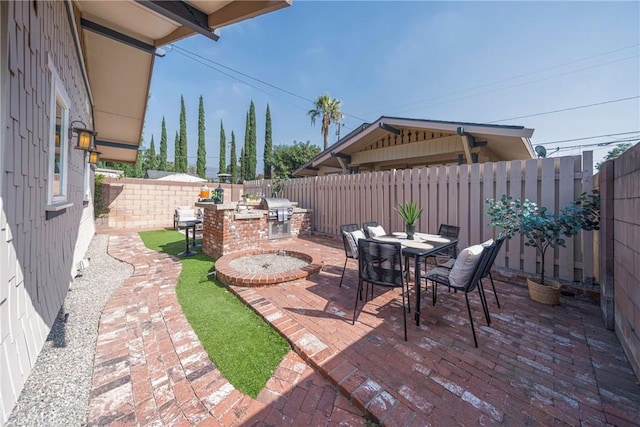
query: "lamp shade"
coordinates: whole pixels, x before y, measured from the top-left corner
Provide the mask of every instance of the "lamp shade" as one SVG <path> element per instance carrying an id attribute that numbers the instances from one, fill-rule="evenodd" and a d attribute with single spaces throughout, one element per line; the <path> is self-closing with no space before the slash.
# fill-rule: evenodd
<path id="1" fill-rule="evenodd" d="M 84 127 L 71 127 L 72 132 L 75 132 L 78 136 L 76 144 L 76 148 L 85 151 L 89 151 L 93 149 L 93 139 L 96 134 L 94 131 L 87 129 L 82 121 L 73 121 L 72 123 L 81 123 Z M 71 139 L 71 133 L 70 136 Z"/>
<path id="2" fill-rule="evenodd" d="M 101 153 L 97 151 L 89 151 L 89 158 L 88 160 L 90 164 L 96 164 L 99 160 L 100 155 Z"/>

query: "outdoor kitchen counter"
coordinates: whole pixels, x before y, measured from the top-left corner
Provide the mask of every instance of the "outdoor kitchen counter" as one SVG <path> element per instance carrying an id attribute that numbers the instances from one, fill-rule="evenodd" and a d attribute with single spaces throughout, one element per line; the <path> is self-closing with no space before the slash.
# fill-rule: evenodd
<path id="1" fill-rule="evenodd" d="M 258 204 L 239 202 L 233 202 L 218 204 L 211 202 L 196 202 L 195 206 L 203 210 L 203 240 L 202 247 L 204 253 L 216 259 L 227 254 L 243 250 L 258 249 L 262 242 L 276 238 L 283 239 L 291 239 L 301 235 L 310 235 L 312 227 L 312 210 L 295 207 L 298 203 L 292 203 L 293 210 L 288 227 L 289 231 L 286 235 L 274 234 L 274 221 L 268 219 L 268 209 L 257 209 Z"/>

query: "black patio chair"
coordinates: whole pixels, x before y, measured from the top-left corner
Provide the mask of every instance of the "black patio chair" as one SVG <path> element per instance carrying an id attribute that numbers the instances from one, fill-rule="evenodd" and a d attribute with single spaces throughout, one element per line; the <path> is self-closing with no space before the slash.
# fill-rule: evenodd
<path id="1" fill-rule="evenodd" d="M 371 221 L 367 222 L 363 222 L 362 227 L 363 230 L 367 239 L 371 239 L 369 238 L 373 237 L 369 234 L 368 227 L 375 227 L 379 225 L 376 221 Z"/>
<path id="2" fill-rule="evenodd" d="M 345 257 L 346 256 L 340 283 L 340 288 L 342 284 L 347 263 L 348 263 L 349 259 L 357 259 L 358 255 L 357 250 L 357 245 L 354 243 L 355 251 L 352 247 L 348 240 L 350 238 L 344 233 L 350 233 L 359 229 L 359 224 L 342 224 L 340 228 L 342 236 L 345 253 Z"/>
<path id="3" fill-rule="evenodd" d="M 489 261 L 493 247 L 495 246 L 495 242 L 487 247 L 480 246 L 481 250 L 480 256 L 476 259 L 470 257 L 465 254 L 458 257 L 455 263 L 461 263 L 466 265 L 459 265 L 464 269 L 471 272 L 462 283 L 455 283 L 451 281 L 449 276 L 452 271 L 448 269 L 439 267 L 433 268 L 425 277 L 425 281 L 432 281 L 432 293 L 433 305 L 435 305 L 437 297 L 437 285 L 440 284 L 456 291 L 464 292 L 470 322 L 475 346 L 478 346 L 468 295 L 471 292 L 477 287 L 485 317 L 489 326 L 490 323 L 487 305 L 482 289 L 478 286 L 482 275 Z M 473 248 L 468 248 L 463 251 L 471 251 Z"/>
<path id="4" fill-rule="evenodd" d="M 404 327 L 404 339 L 407 341 L 406 309 L 405 304 L 405 284 L 402 259 L 402 248 L 400 243 L 396 242 L 384 242 L 368 239 L 360 239 L 358 243 L 359 282 L 355 300 L 353 323 L 354 325 L 356 319 L 358 300 L 362 292 L 363 282 L 376 286 L 391 288 L 401 287 Z M 408 284 L 406 284 L 407 298 L 408 301 Z"/>
<path id="5" fill-rule="evenodd" d="M 483 293 L 484 293 L 484 287 L 482 281 L 483 278 L 489 277 L 498 308 L 501 308 L 494 282 L 492 277 L 491 270 L 499 252 L 505 240 L 505 237 L 501 237 L 495 240 L 495 244 L 492 250 L 491 255 L 483 273 L 481 277 L 480 286 Z M 448 269 L 452 268 L 455 262 L 455 258 L 451 258 L 445 263 L 438 266 L 443 267 Z M 485 299 L 486 302 L 486 296 Z"/>

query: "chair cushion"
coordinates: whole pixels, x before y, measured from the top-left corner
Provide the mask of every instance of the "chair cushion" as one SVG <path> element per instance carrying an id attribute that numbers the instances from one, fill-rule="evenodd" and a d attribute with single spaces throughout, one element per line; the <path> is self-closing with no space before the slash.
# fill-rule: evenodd
<path id="1" fill-rule="evenodd" d="M 184 209 L 179 208 L 175 210 L 175 214 L 177 218 L 178 221 L 188 221 L 197 219 L 196 216 L 194 208 L 190 208 Z"/>
<path id="2" fill-rule="evenodd" d="M 352 232 L 346 232 L 348 231 L 343 232 L 346 238 L 351 256 L 353 258 L 358 259 L 358 240 L 365 237 L 363 230 L 359 229 Z"/>
<path id="3" fill-rule="evenodd" d="M 458 287 L 464 287 L 470 279 L 479 260 L 484 248 L 480 243 L 463 249 L 459 254 L 449 274 L 449 280 L 452 285 Z"/>
<path id="4" fill-rule="evenodd" d="M 372 238 L 380 236 L 383 236 L 387 234 L 383 227 L 379 225 L 378 226 L 372 227 L 371 226 L 367 227 L 369 235 Z"/>
<path id="5" fill-rule="evenodd" d="M 480 244 L 485 248 L 490 247 L 494 242 L 495 241 L 491 238 L 486 241 Z"/>

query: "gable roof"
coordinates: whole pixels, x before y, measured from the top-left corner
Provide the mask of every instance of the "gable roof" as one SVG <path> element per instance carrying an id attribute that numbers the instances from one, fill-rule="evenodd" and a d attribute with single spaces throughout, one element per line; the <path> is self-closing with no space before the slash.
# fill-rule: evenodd
<path id="1" fill-rule="evenodd" d="M 480 142 L 487 143 L 494 152 L 498 153 L 501 160 L 529 159 L 534 157 L 534 152 L 529 140 L 534 130 L 519 126 L 433 120 L 382 116 L 373 123 L 364 123 L 334 144 L 316 156 L 300 168 L 293 172 L 293 176 L 316 175 L 319 167 L 341 168 L 340 158 L 346 159 L 370 146 L 382 138 L 402 132 L 438 133 L 452 135 L 466 135 Z"/>
<path id="2" fill-rule="evenodd" d="M 82 0 L 71 2 L 66 0 L 68 12 L 75 26 L 79 55 L 82 59 L 84 76 L 88 83 L 93 109 L 93 124 L 86 124 L 98 133 L 96 137 L 96 149 L 101 152 L 101 160 L 134 163 L 137 159 L 155 56 L 163 56 L 161 47 L 194 34 L 201 34 L 215 41 L 220 36 L 212 30 L 289 6 L 293 0 L 244 1 L 240 0 L 198 0 L 182 1 L 132 0 L 100 1 Z"/>

